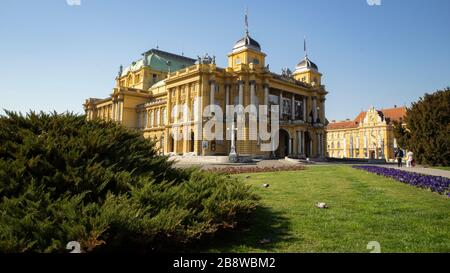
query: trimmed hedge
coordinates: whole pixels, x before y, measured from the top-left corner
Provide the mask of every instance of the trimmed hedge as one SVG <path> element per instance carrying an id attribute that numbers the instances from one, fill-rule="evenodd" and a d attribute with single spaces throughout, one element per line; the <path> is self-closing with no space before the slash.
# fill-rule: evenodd
<path id="1" fill-rule="evenodd" d="M 84 251 L 136 251 L 143 252 L 164 250 L 197 240 L 208 234 L 212 234 L 221 229 L 232 228 L 256 208 L 257 198 L 242 181 L 222 175 L 208 173 L 195 169 L 180 170 L 172 167 L 172 163 L 162 156 L 158 156 L 151 141 L 143 138 L 139 133 L 128 130 L 114 123 L 94 122 L 85 121 L 85 117 L 72 114 L 60 114 L 30 113 L 25 116 L 7 111 L 6 116 L 0 116 L 0 252 L 68 252 L 65 248 L 68 241 L 79 241 Z"/>

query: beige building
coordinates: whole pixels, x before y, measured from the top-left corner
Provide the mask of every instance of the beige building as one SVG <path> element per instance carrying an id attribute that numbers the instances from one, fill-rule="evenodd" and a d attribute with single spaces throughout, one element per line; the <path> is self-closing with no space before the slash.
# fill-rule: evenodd
<path id="1" fill-rule="evenodd" d="M 325 157 L 326 152 L 325 137 L 325 99 L 327 92 L 321 82 L 322 75 L 315 64 L 306 55 L 298 63 L 293 74 L 287 69 L 281 74 L 271 72 L 266 64 L 266 54 L 262 52 L 260 44 L 252 38 L 246 30 L 245 36 L 234 44 L 228 57 L 228 66 L 224 68 L 217 67 L 215 58 L 207 55 L 194 59 L 154 49 L 142 54 L 142 58 L 125 68 L 121 67 L 116 80 L 116 85 L 110 96 L 104 99 L 89 98 L 84 105 L 87 117 L 91 120 L 98 119 L 117 122 L 131 129 L 138 130 L 147 138 L 155 140 L 161 153 L 183 155 L 229 155 L 235 151 L 239 157 L 262 158 L 288 156 L 302 158 L 309 157 L 318 158 Z M 255 105 L 276 105 L 280 106 L 280 118 L 279 147 L 273 152 L 262 151 L 261 146 L 264 142 L 258 136 L 256 140 L 251 140 L 247 115 L 244 129 L 236 133 L 232 128 L 226 126 L 226 105 Z M 224 123 L 223 139 L 205 140 L 204 131 L 196 131 L 196 124 L 204 125 L 209 119 L 195 114 L 203 111 L 209 105 L 218 105 L 224 110 L 223 117 L 219 117 Z M 173 110 L 176 105 L 187 107 L 189 114 L 185 115 L 173 114 Z M 184 124 L 183 139 L 175 138 L 174 127 Z M 234 141 L 230 140 L 230 135 L 242 134 L 243 139 Z M 199 104 L 200 110 L 193 108 Z"/>
<path id="2" fill-rule="evenodd" d="M 327 156 L 333 158 L 349 158 L 372 159 L 378 159 L 390 161 L 394 159 L 394 152 L 398 147 L 393 132 L 393 121 L 402 121 L 406 114 L 406 107 L 377 110 L 372 107 L 366 112 L 362 112 L 353 120 L 349 120 L 338 122 L 331 122 L 327 127 Z"/>

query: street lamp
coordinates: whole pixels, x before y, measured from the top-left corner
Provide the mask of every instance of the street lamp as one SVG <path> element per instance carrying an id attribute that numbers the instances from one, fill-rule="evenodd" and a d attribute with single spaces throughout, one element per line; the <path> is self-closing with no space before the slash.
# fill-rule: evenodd
<path id="1" fill-rule="evenodd" d="M 239 129 L 235 128 L 235 123 L 233 120 L 231 130 L 231 144 L 229 156 L 229 161 L 233 163 L 239 162 L 238 161 L 238 156 L 236 152 L 235 141 L 235 132 Z M 227 130 L 230 130 L 230 128 L 227 128 Z"/>

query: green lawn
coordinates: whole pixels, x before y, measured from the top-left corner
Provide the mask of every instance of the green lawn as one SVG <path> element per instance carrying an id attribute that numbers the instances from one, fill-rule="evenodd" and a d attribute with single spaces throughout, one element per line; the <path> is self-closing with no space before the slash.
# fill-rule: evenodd
<path id="1" fill-rule="evenodd" d="M 450 166 L 444 166 L 440 167 L 433 167 L 431 168 L 437 169 L 450 171 Z"/>
<path id="2" fill-rule="evenodd" d="M 212 252 L 370 252 L 366 248 L 369 241 L 378 241 L 381 245 L 381 252 L 450 252 L 450 198 L 361 171 L 355 170 L 348 166 L 316 166 L 304 171 L 250 174 L 250 178 L 244 178 L 248 175 L 241 175 L 255 190 L 261 197 L 261 206 L 247 225 L 239 230 L 220 234 L 217 238 L 210 240 L 190 250 Z M 327 202 L 329 209 L 319 209 L 315 207 L 315 202 Z M 266 244 L 260 244 L 261 239 L 268 239 L 272 242 Z M 269 183 L 270 187 L 266 189 L 260 186 L 264 183 Z"/>

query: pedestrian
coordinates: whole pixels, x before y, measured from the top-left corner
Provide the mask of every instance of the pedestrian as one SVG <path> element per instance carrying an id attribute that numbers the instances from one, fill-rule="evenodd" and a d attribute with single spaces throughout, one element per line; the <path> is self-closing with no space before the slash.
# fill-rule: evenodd
<path id="1" fill-rule="evenodd" d="M 396 153 L 395 151 L 395 156 L 397 159 L 398 167 L 401 168 L 402 166 L 402 160 L 404 155 L 402 150 L 401 149 L 397 149 Z"/>
<path id="2" fill-rule="evenodd" d="M 407 154 L 407 165 L 405 165 L 409 168 L 413 167 L 412 166 L 413 156 L 413 152 L 411 151 L 410 150 Z"/>

